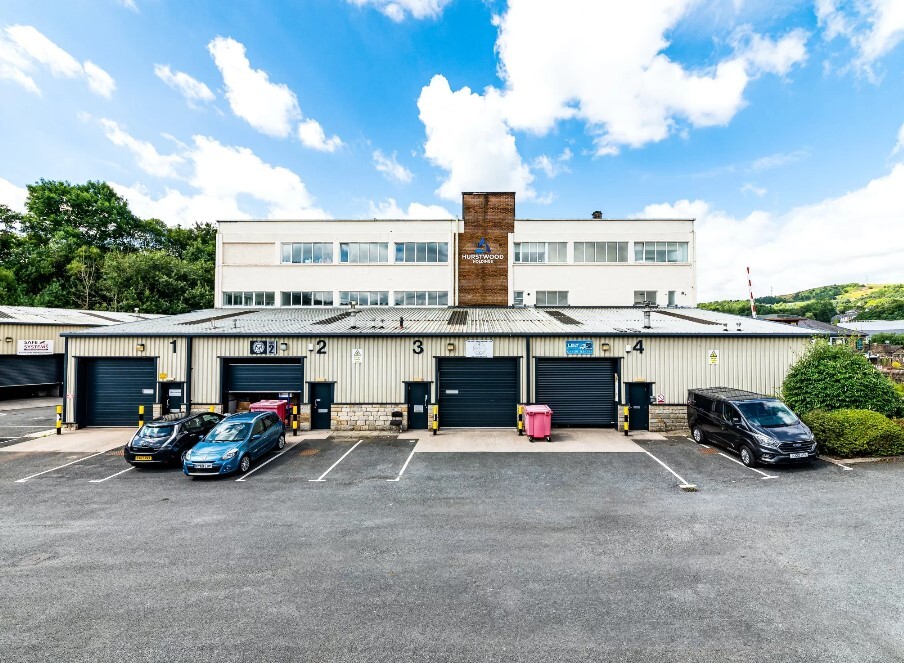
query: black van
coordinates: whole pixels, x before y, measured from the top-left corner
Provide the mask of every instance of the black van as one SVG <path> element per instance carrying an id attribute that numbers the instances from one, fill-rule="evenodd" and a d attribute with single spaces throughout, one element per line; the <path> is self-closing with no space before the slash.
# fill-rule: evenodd
<path id="1" fill-rule="evenodd" d="M 754 466 L 759 463 L 776 464 L 810 461 L 818 457 L 817 445 L 809 428 L 786 406 L 778 399 L 750 392 L 724 387 L 689 389 L 687 405 L 688 425 L 696 443 L 710 442 L 737 452 L 745 466 Z"/>

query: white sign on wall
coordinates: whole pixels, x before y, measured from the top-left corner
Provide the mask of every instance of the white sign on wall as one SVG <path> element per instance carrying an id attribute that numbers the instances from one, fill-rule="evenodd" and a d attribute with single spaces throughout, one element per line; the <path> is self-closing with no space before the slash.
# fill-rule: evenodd
<path id="1" fill-rule="evenodd" d="M 493 340 L 467 340 L 465 357 L 488 358 L 493 358 Z"/>
<path id="2" fill-rule="evenodd" d="M 19 340 L 17 343 L 17 355 L 48 355 L 53 354 L 53 348 L 54 342 L 51 340 Z"/>
<path id="3" fill-rule="evenodd" d="M 363 349 L 352 349 L 352 364 L 363 364 Z"/>

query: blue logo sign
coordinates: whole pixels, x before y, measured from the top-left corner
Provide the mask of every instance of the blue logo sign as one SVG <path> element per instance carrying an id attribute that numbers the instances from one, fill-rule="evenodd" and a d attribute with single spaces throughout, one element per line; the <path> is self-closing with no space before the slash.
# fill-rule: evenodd
<path id="1" fill-rule="evenodd" d="M 593 340 L 566 340 L 566 355 L 593 355 Z"/>
<path id="2" fill-rule="evenodd" d="M 485 238 L 481 238 L 477 244 L 475 251 L 476 254 L 487 254 L 491 253 L 491 249 L 489 244 Z"/>

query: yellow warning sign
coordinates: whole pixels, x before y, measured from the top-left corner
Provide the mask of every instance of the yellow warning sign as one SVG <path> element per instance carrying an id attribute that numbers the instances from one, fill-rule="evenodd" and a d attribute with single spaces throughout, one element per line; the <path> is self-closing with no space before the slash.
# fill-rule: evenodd
<path id="1" fill-rule="evenodd" d="M 709 365 L 719 365 L 719 352 L 716 350 L 712 350 L 709 354 Z"/>

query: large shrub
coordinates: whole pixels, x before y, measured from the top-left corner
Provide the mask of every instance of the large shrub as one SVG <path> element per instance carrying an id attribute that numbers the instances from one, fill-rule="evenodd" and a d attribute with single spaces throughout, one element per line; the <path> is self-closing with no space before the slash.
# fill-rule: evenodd
<path id="1" fill-rule="evenodd" d="M 782 386 L 782 396 L 789 407 L 799 414 L 817 410 L 830 410 L 847 409 L 870 410 L 889 416 L 894 416 L 904 413 L 904 403 L 890 380 L 869 363 L 867 359 L 846 345 L 832 345 L 820 340 L 792 366 Z"/>
<path id="2" fill-rule="evenodd" d="M 859 456 L 883 456 L 904 454 L 904 429 L 893 421 L 879 413 L 867 410 L 842 409 L 830 412 L 816 410 L 803 415 L 802 419 L 812 431 L 823 452 L 843 458 Z"/>

